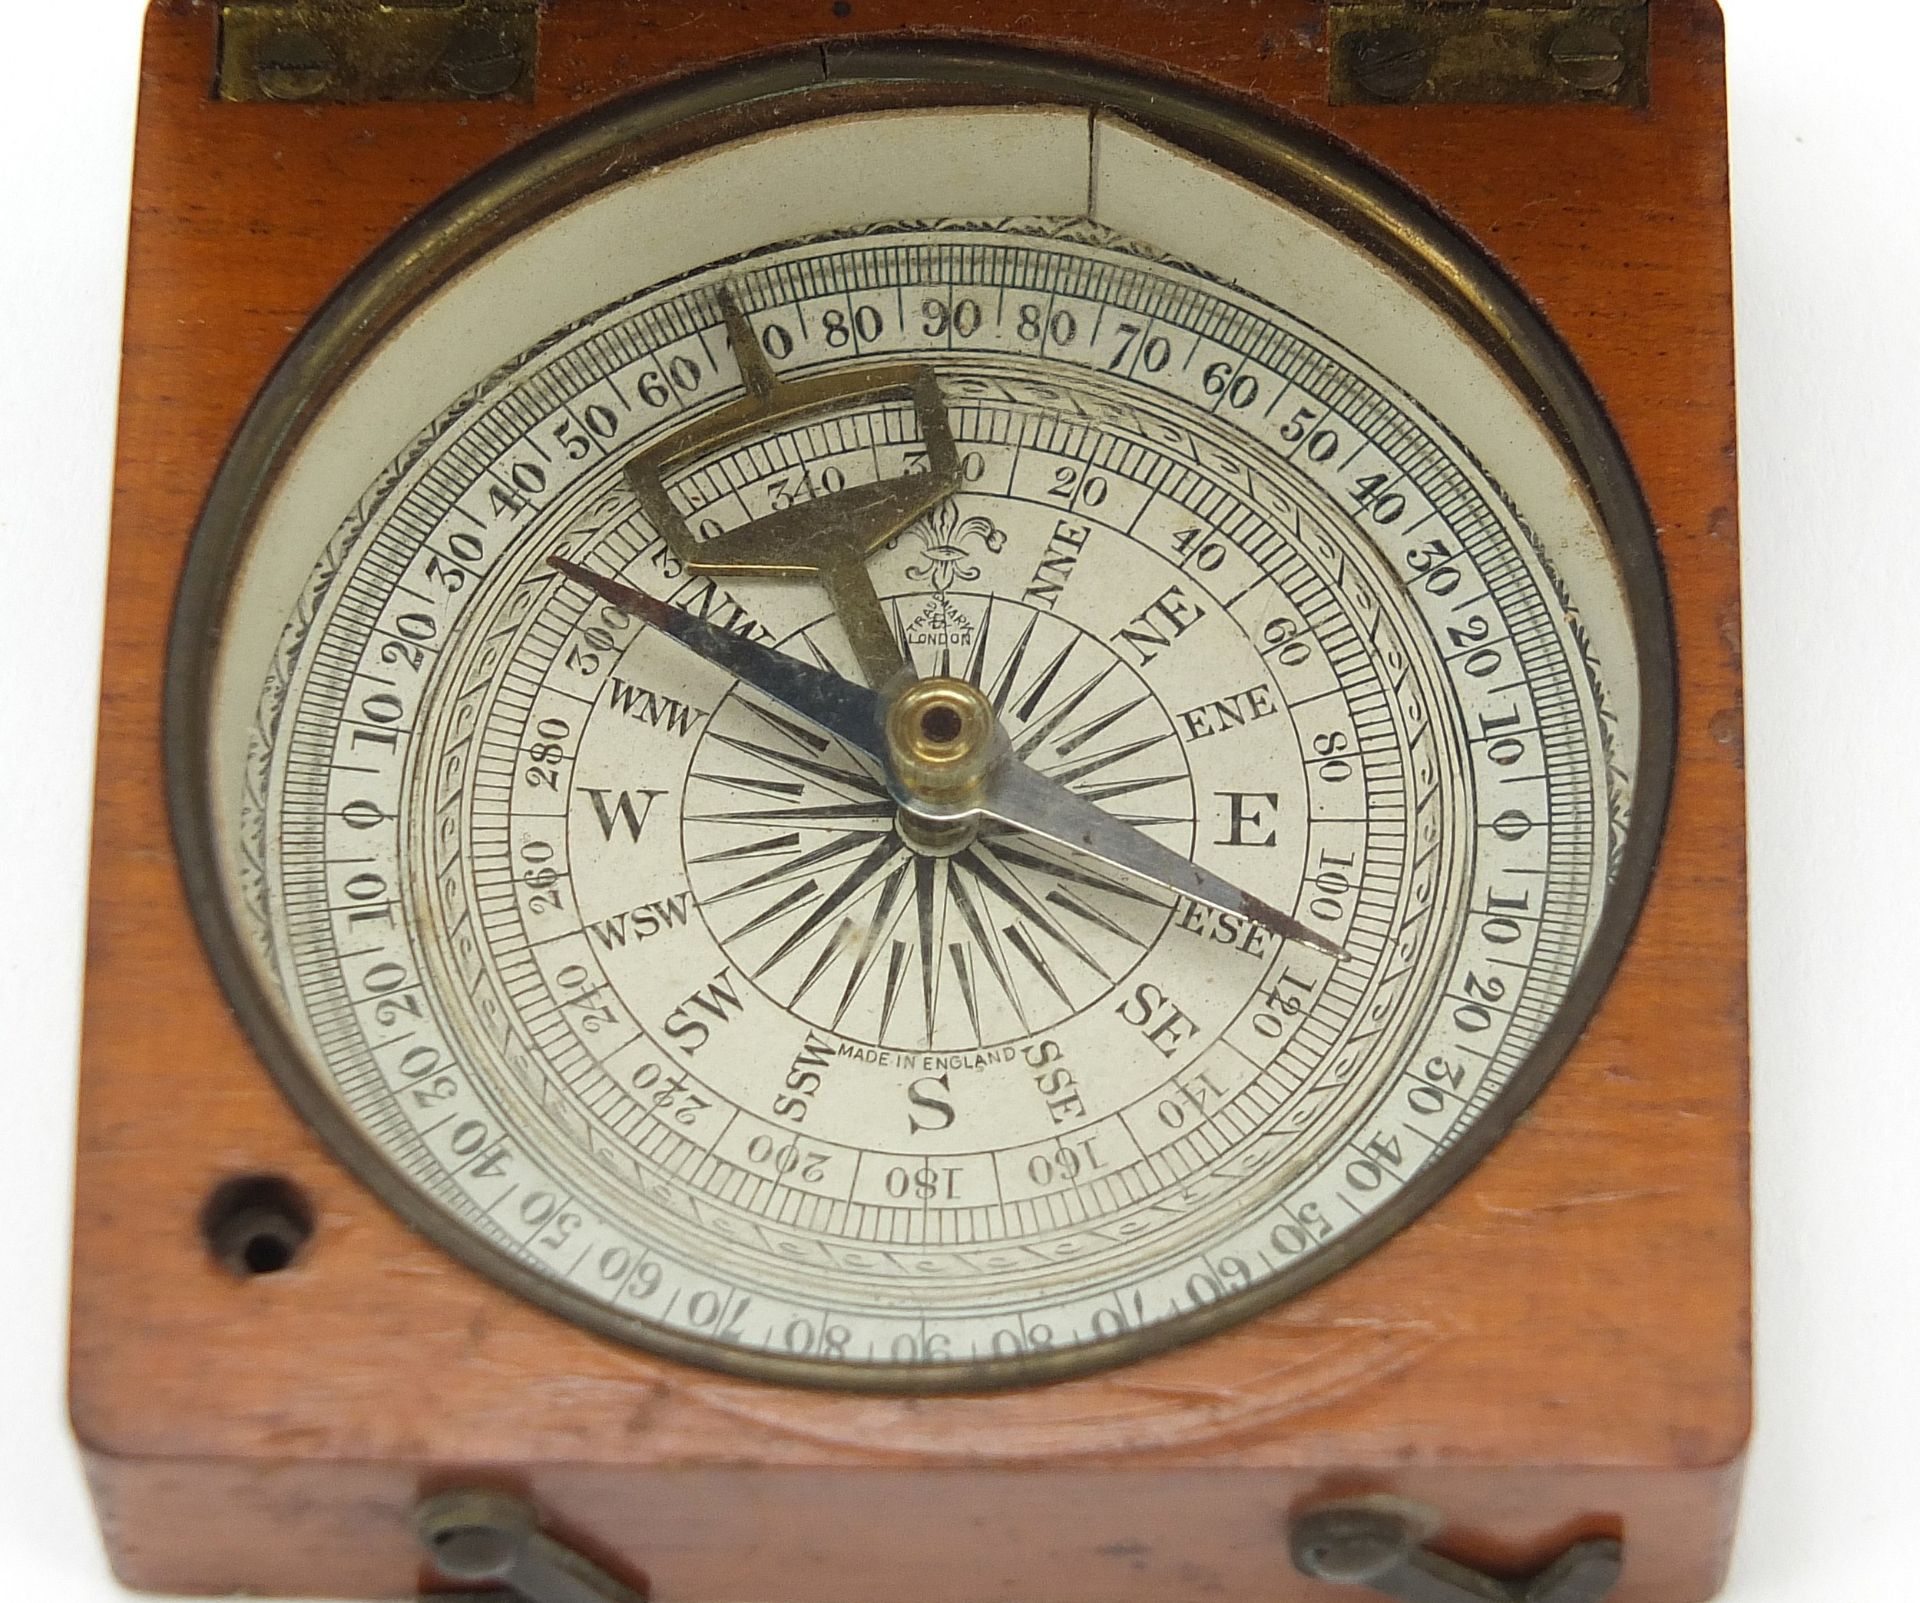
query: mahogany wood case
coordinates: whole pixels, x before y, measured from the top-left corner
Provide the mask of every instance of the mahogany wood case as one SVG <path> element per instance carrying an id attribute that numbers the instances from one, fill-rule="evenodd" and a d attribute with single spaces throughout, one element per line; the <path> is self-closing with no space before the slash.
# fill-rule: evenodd
<path id="1" fill-rule="evenodd" d="M 683 9 L 624 0 L 558 0 L 547 9 L 532 103 L 236 106 L 211 97 L 217 8 L 207 0 L 158 0 L 148 18 L 139 125 L 92 869 L 72 1322 L 72 1411 L 117 1572 L 132 1586 L 174 1592 L 399 1597 L 426 1585 L 408 1517 L 423 1491 L 492 1484 L 530 1497 L 557 1533 L 665 1599 L 838 1603 L 1126 1603 L 1338 1597 L 1288 1563 L 1288 1515 L 1332 1495 L 1395 1492 L 1445 1515 L 1436 1545 L 1465 1563 L 1525 1573 L 1583 1534 L 1625 1539 L 1619 1603 L 1690 1603 L 1721 1583 L 1749 1425 L 1745 889 L 1731 311 L 1721 18 L 1711 0 L 1653 0 L 1650 106 L 1329 106 L 1323 8 L 1306 0 L 753 0 Z M 604 1342 L 490 1284 L 411 1232 L 339 1166 L 284 1101 L 243 1035 L 203 954 L 172 849 L 163 773 L 162 691 L 169 622 L 189 535 L 227 443 L 282 350 L 340 280 L 394 229 L 458 180 L 556 122 L 684 71 L 805 41 L 968 35 L 1182 74 L 1276 115 L 1318 125 L 1415 189 L 1510 272 L 1583 364 L 1638 469 L 1666 567 L 1678 653 L 1677 759 L 1669 822 L 1651 895 L 1618 975 L 1558 1078 L 1482 1166 L 1392 1242 L 1300 1298 L 1168 1355 L 1063 1383 L 983 1397 L 866 1398 L 731 1379 Z M 241 1279 L 213 1260 L 198 1226 L 208 1195 L 236 1175 L 285 1175 L 313 1201 L 315 1236 L 286 1272 Z"/>

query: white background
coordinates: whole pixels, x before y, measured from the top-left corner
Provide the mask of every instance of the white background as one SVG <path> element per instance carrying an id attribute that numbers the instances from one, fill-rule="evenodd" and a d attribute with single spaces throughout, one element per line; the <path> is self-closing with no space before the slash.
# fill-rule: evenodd
<path id="1" fill-rule="evenodd" d="M 1920 845 L 1920 503 L 1920 123 L 1909 63 L 1920 59 L 1920 15 L 1908 0 L 1728 0 L 1741 407 L 1759 1294 L 1759 1420 L 1729 1603 L 1914 1603 L 1920 1583 L 1910 1548 L 1920 1499 L 1920 1250 L 1920 1017 Z M 73 1078 L 100 619 L 140 0 L 10 0 L 0 68 L 0 929 L 0 1190 L 6 1208 L 6 1313 L 0 1320 L 0 1567 L 10 1596 L 69 1603 L 115 1600 L 64 1423 L 63 1376 Z"/>

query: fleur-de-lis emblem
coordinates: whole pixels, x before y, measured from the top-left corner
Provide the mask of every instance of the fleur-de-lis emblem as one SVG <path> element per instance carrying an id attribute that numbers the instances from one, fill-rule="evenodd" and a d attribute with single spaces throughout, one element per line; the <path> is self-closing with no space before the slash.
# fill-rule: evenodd
<path id="1" fill-rule="evenodd" d="M 962 520 L 955 502 L 947 499 L 913 527 L 912 531 L 922 547 L 922 559 L 907 568 L 907 577 L 914 582 L 927 582 L 935 592 L 943 594 L 959 583 L 974 583 L 982 574 L 967 543 L 976 538 L 990 554 L 1003 550 L 1007 536 L 987 518 L 976 514 Z"/>

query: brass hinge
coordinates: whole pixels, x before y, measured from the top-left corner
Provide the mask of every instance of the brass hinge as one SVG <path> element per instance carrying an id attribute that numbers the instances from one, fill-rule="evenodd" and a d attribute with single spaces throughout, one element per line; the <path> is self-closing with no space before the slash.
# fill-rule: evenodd
<path id="1" fill-rule="evenodd" d="M 1635 108 L 1648 104 L 1649 0 L 1588 3 L 1584 0 L 1331 0 L 1328 7 L 1329 101 L 1334 104 L 1480 103 L 1485 104 L 1585 103 Z"/>
<path id="2" fill-rule="evenodd" d="M 541 0 L 220 0 L 216 99 L 238 102 L 454 101 L 533 98 Z"/>

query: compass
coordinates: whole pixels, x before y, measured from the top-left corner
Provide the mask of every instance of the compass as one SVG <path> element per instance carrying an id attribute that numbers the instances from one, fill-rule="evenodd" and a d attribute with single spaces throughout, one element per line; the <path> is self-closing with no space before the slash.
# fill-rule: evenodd
<path id="1" fill-rule="evenodd" d="M 1194 1452 L 1247 1468 L 1287 1441 L 1321 1389 L 1364 1391 L 1462 1339 L 1431 1273 L 1396 1301 L 1394 1254 L 1423 1235 L 1473 1259 L 1459 1198 L 1588 1040 L 1624 1076 L 1615 999 L 1672 834 L 1689 613 L 1614 416 L 1547 317 L 1424 193 L 1260 98 L 1046 39 L 810 45 L 731 60 L 551 124 L 402 227 L 320 306 L 242 415 L 182 547 L 157 727 L 195 981 L 231 1013 L 252 1090 L 446 1293 L 511 1324 L 542 1375 L 745 1422 L 733 1456 L 902 1454 L 910 1505 L 958 1464 L 1065 1468 L 1084 1456 Z M 294 1296 L 334 1259 L 325 1190 L 249 1138 L 227 1145 L 196 1214 L 217 1293 Z M 1434 1488 L 1340 1471 L 1301 1492 L 1341 1496 L 1332 1546 L 1294 1530 L 1293 1565 L 1316 1584 L 1380 1582 L 1455 1515 Z M 1539 1168 L 1578 1223 L 1632 1194 L 1609 1155 L 1569 1146 Z M 1619 1568 L 1620 1495 L 1569 1503 L 1547 1532 L 1605 1540 L 1567 1558 L 1582 1597 Z M 1357 1285 L 1351 1384 L 1283 1334 Z M 436 1328 L 405 1279 L 383 1269 L 355 1353 Z M 693 1436 L 669 1448 L 593 1446 L 606 1474 L 700 1462 Z M 681 1586 L 777 1587 L 701 1556 Z M 421 1457 L 541 1465 L 551 1442 Z M 654 1566 L 644 1549 L 601 1535 L 610 1573 Z"/>

